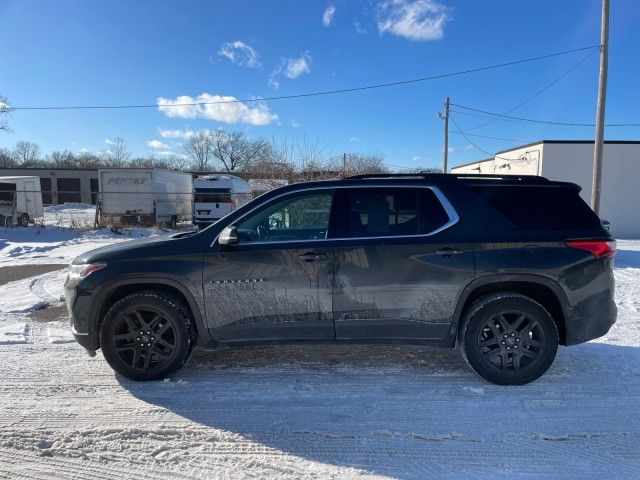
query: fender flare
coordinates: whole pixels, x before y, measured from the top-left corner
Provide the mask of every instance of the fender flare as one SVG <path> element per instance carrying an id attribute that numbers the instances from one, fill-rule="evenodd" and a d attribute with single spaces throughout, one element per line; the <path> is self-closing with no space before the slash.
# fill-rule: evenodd
<path id="1" fill-rule="evenodd" d="M 193 315 L 193 319 L 198 332 L 198 345 L 205 345 L 210 343 L 210 339 L 203 313 L 203 307 L 202 302 L 198 302 L 192 291 L 183 283 L 179 281 L 168 277 L 149 275 L 133 275 L 111 281 L 101 286 L 100 291 L 91 309 L 90 318 L 93 329 L 96 334 L 98 333 L 98 325 L 101 320 L 99 317 L 99 313 L 102 309 L 105 302 L 113 293 L 117 289 L 121 287 L 139 285 L 143 287 L 146 285 L 160 285 L 175 289 L 184 297 Z"/>
<path id="2" fill-rule="evenodd" d="M 482 276 L 475 279 L 466 285 L 459 295 L 454 313 L 452 329 L 450 336 L 457 338 L 459 327 L 462 321 L 462 316 L 464 307 L 472 293 L 478 288 L 490 285 L 507 282 L 514 282 L 536 284 L 548 288 L 555 295 L 558 300 L 564 316 L 565 320 L 569 319 L 571 315 L 567 305 L 567 298 L 565 293 L 557 282 L 550 278 L 542 275 L 532 274 L 508 273 L 502 274 L 491 274 Z"/>

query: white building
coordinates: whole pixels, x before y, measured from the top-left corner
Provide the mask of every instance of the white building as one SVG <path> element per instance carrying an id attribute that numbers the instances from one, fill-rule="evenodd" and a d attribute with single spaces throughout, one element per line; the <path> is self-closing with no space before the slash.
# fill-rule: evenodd
<path id="1" fill-rule="evenodd" d="M 553 180 L 570 181 L 582 186 L 581 197 L 590 204 L 592 181 L 593 155 L 594 141 L 544 140 L 538 142 L 499 152 L 492 158 L 453 167 L 451 173 L 480 174 L 515 174 L 540 175 Z M 611 222 L 613 234 L 619 238 L 640 238 L 640 141 L 605 141 L 604 151 L 600 217 Z"/>

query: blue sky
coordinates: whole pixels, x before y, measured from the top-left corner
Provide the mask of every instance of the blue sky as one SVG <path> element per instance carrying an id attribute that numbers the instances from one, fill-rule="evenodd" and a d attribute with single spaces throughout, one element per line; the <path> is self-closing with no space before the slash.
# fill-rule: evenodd
<path id="1" fill-rule="evenodd" d="M 17 106 L 149 104 L 229 97 L 240 99 L 293 94 L 409 79 L 535 56 L 599 43 L 600 0 L 482 0 L 186 1 L 0 0 L 0 93 Z M 388 164 L 409 167 L 439 166 L 442 158 L 442 121 L 436 117 L 447 94 L 453 102 L 495 112 L 507 111 L 555 79 L 586 55 L 582 52 L 514 67 L 403 86 L 330 96 L 197 108 L 122 110 L 14 111 L 9 118 L 12 133 L 0 135 L 0 147 L 11 148 L 19 139 L 37 142 L 45 153 L 58 149 L 104 151 L 108 138 L 123 137 L 134 155 L 181 153 L 185 135 L 203 129 L 243 130 L 251 137 L 319 143 L 329 155 L 346 151 L 381 152 Z M 640 68 L 638 64 L 640 10 L 637 0 L 612 0 L 607 118 L 609 122 L 640 122 Z M 519 116 L 573 122 L 594 122 L 599 56 L 592 55 L 546 92 L 512 113 Z M 479 147 L 492 153 L 519 144 L 546 138 L 592 139 L 594 128 L 574 128 L 496 121 L 469 133 L 511 139 L 507 141 L 470 136 Z M 487 157 L 458 134 L 450 134 L 452 165 Z M 640 139 L 639 128 L 608 128 L 606 139 Z M 455 112 L 454 117 L 463 130 L 485 123 L 485 119 Z"/>

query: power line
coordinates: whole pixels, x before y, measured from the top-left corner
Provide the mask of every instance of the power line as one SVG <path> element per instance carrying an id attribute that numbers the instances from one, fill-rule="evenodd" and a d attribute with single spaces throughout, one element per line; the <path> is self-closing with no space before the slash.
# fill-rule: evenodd
<path id="1" fill-rule="evenodd" d="M 504 114 L 509 114 L 536 98 L 556 84 L 574 70 L 598 50 L 593 49 L 561 75 L 545 86 L 527 98 L 510 109 L 504 112 Z M 489 120 L 489 121 L 479 125 L 469 128 L 465 131 L 470 131 L 485 127 L 490 124 L 496 120 Z"/>
<path id="2" fill-rule="evenodd" d="M 468 133 L 470 129 L 466 129 L 468 130 L 465 130 L 466 135 L 469 136 L 494 140 L 513 142 L 527 142 L 527 140 L 510 138 L 499 137 L 484 135 L 476 134 L 472 134 Z M 450 132 L 458 135 L 462 135 L 458 132 Z M 463 112 L 458 112 L 461 113 Z"/>
<path id="3" fill-rule="evenodd" d="M 511 116 L 465 106 L 457 104 L 451 104 L 456 107 L 475 112 L 491 116 L 512 120 L 531 123 L 537 123 L 550 125 L 565 126 L 588 127 L 595 127 L 594 123 L 563 122 L 555 121 L 534 119 L 522 117 Z M 607 123 L 606 127 L 639 127 L 640 123 Z"/>
<path id="4" fill-rule="evenodd" d="M 509 159 L 510 158 L 501 157 L 491 153 L 477 145 L 473 140 L 471 140 L 458 124 L 452 115 L 450 115 L 450 119 L 453 123 L 460 134 L 473 146 L 478 150 L 483 153 L 487 155 L 498 159 L 511 161 L 515 160 L 513 158 Z"/>
<path id="5" fill-rule="evenodd" d="M 11 107 L 11 110 L 75 110 L 98 109 L 135 109 L 164 107 L 169 108 L 191 106 L 210 105 L 236 103 L 244 103 L 281 100 L 329 95 L 376 89 L 410 84 L 445 78 L 512 66 L 588 50 L 600 49 L 600 45 L 593 45 L 579 48 L 497 64 L 490 65 L 453 72 L 422 77 L 413 79 L 377 84 L 354 87 L 297 94 L 257 98 L 225 100 L 206 102 L 198 102 L 175 104 L 146 104 L 112 105 L 66 106 Z"/>

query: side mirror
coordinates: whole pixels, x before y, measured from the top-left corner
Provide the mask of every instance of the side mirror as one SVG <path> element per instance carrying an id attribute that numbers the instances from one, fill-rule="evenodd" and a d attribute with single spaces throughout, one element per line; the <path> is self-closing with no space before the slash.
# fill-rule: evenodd
<path id="1" fill-rule="evenodd" d="M 230 245 L 238 243 L 239 239 L 238 239 L 236 226 L 232 225 L 225 228 L 221 232 L 218 237 L 218 243 L 221 245 Z"/>

